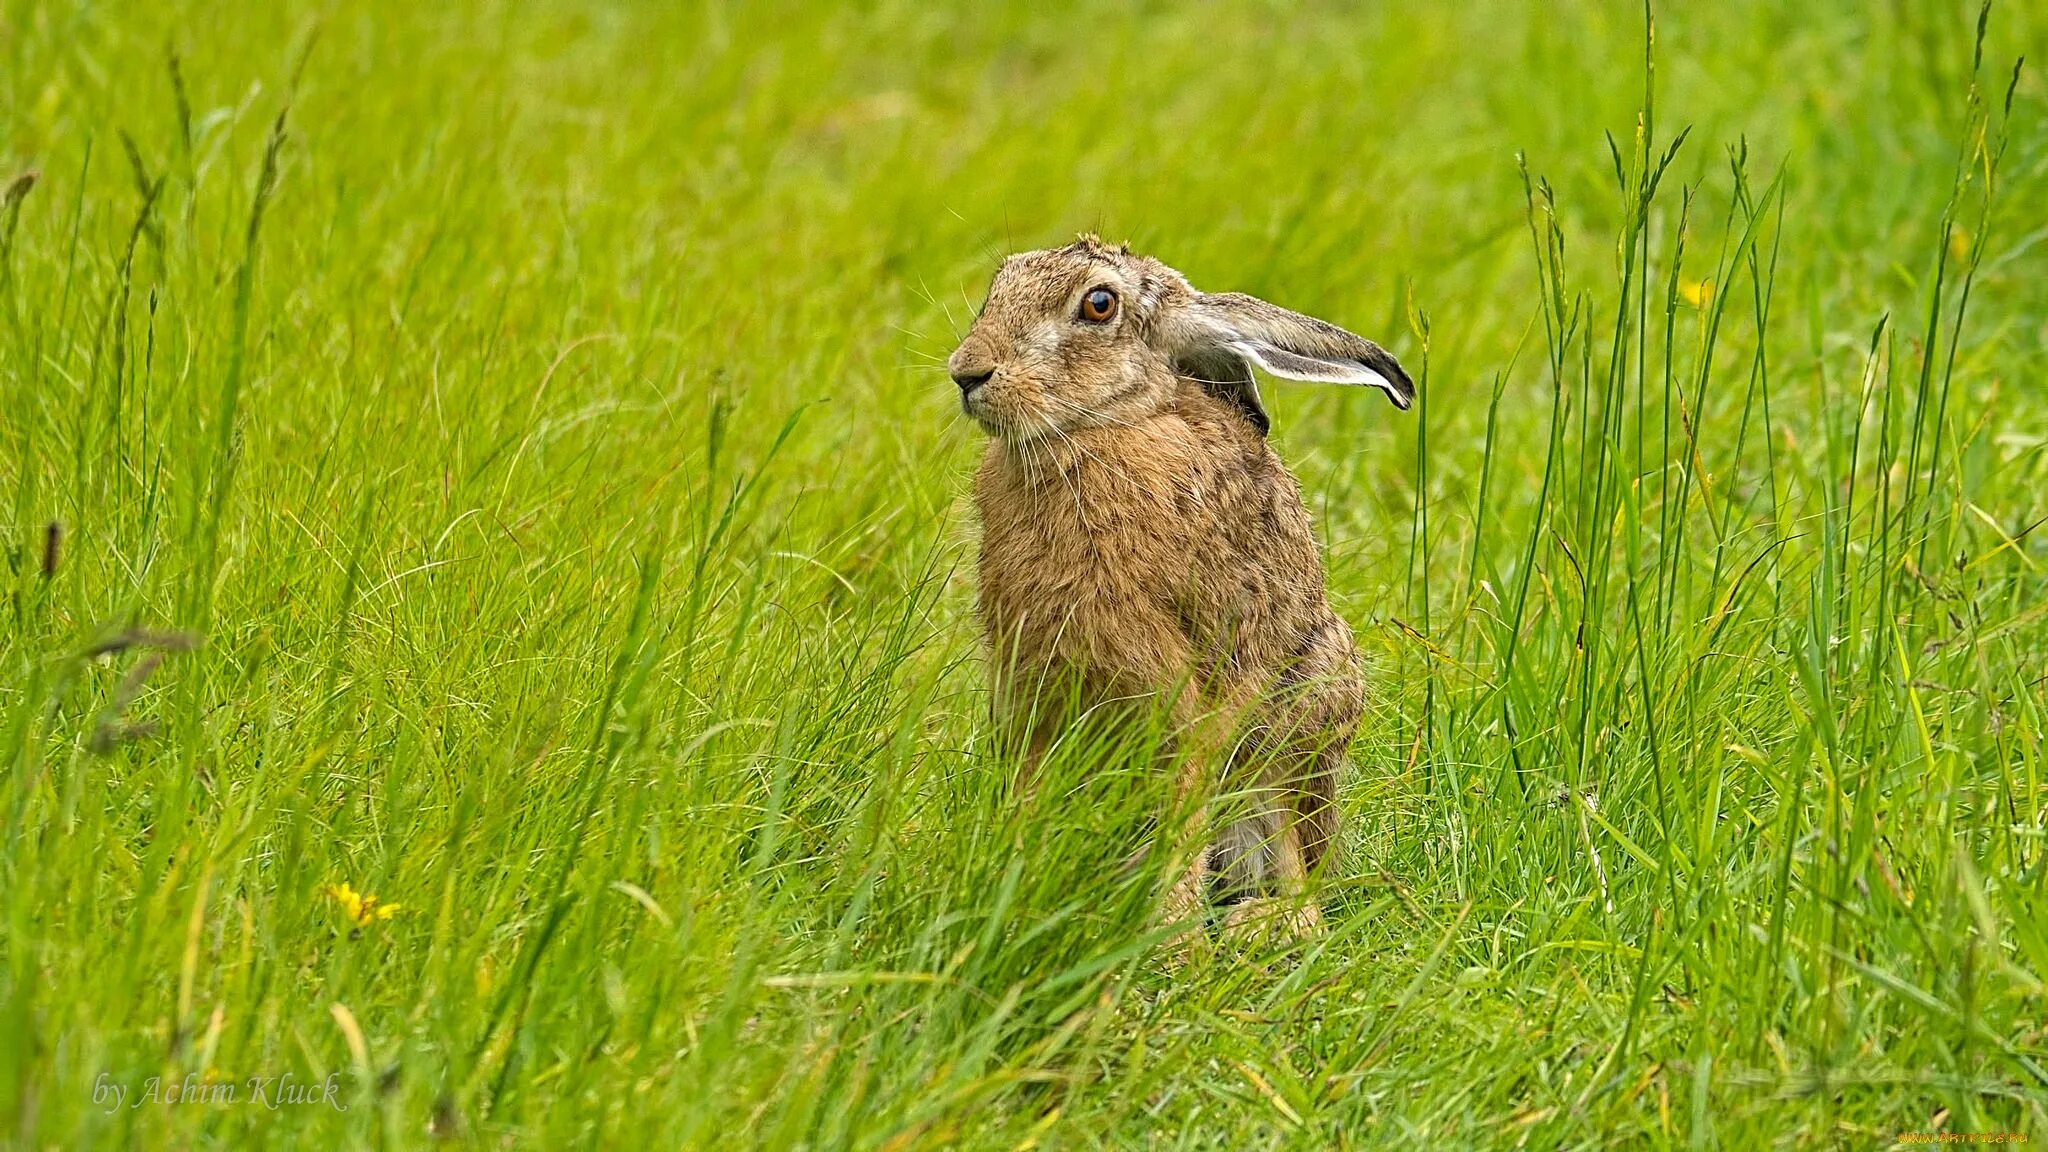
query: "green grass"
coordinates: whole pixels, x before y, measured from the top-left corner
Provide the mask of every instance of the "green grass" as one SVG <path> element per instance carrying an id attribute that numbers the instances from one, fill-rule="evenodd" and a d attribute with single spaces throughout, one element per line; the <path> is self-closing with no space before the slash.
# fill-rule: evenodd
<path id="1" fill-rule="evenodd" d="M 605 7 L 562 4 L 116 5 L 0 0 L 0 180 L 41 173 L 0 211 L 0 668 L 0 1142 L 9 1146 L 1168 1147 L 1887 1147 L 1906 1132 L 2048 1132 L 2048 346 L 2048 87 L 2014 58 L 2048 59 L 2048 19 L 2025 3 L 1978 15 L 1962 5 L 1680 5 L 1660 14 L 1647 93 L 1642 13 L 1617 6 L 1059 8 Z M 1150 917 L 1150 878 L 1117 867 L 1162 793 L 1088 740 L 1065 744 L 1028 797 L 991 746 L 972 606 L 974 432 L 940 369 L 1003 251 L 1061 242 L 1082 228 L 1133 241 L 1210 288 L 1252 291 L 1384 340 L 1425 382 L 1407 416 L 1362 390 L 1271 384 L 1277 439 L 1319 523 L 1334 601 L 1368 652 L 1374 694 L 1342 798 L 1350 830 L 1323 937 L 1291 952 L 1249 943 L 1168 971 Z M 338 1077 L 346 1110 L 246 1104 L 250 1076 Z M 189 1073 L 241 1086 L 241 1103 L 130 1104 Z M 356 931 L 325 888 L 344 883 L 403 908 Z"/>

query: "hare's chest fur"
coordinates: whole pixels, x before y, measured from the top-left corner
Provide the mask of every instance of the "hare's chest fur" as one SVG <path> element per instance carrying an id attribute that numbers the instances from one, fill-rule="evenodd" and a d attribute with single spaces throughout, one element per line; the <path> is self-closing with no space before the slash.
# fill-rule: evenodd
<path id="1" fill-rule="evenodd" d="M 976 480 L 976 500 L 981 522 L 980 598 L 983 621 L 992 639 L 1027 664 L 1107 663 L 1141 644 L 1133 626 L 1169 612 L 1203 532 L 1179 513 L 1179 505 L 1203 487 L 1202 466 L 1194 455 L 1157 442 L 1130 444 L 1084 434 L 1085 439 L 1019 450 L 1007 445 L 993 446 Z"/>
<path id="2" fill-rule="evenodd" d="M 1277 672 L 1303 632 L 1319 625 L 1323 607 L 1321 564 L 1295 484 L 1263 442 L 1174 414 L 1139 429 L 1096 428 L 1025 449 L 993 444 L 977 477 L 975 496 L 981 520 L 980 605 L 982 620 L 999 666 L 1011 672 L 1053 673 L 1077 671 L 1104 691 L 1167 683 L 1201 669 L 1264 680 Z"/>

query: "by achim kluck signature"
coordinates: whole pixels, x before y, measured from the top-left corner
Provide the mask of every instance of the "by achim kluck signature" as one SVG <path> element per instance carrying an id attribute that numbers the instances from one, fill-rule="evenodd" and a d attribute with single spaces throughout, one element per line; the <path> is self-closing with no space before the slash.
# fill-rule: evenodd
<path id="1" fill-rule="evenodd" d="M 335 1111 L 347 1111 L 348 1105 L 338 1097 L 343 1086 L 339 1072 L 330 1072 L 323 1081 L 304 1081 L 287 1072 L 277 1076 L 252 1076 L 241 1082 L 212 1080 L 195 1073 L 167 1082 L 160 1076 L 150 1076 L 138 1087 L 101 1072 L 94 1084 L 92 1102 L 111 1114 L 123 1108 L 139 1108 L 145 1105 L 254 1105 L 273 1110 L 288 1107 L 315 1107 L 324 1105 Z"/>

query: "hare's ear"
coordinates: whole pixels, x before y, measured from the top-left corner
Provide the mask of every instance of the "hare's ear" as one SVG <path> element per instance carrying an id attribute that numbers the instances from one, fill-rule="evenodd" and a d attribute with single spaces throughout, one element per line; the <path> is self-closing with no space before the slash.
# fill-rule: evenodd
<path id="1" fill-rule="evenodd" d="M 1274 376 L 1298 380 L 1369 386 L 1381 389 L 1398 409 L 1408 409 L 1415 393 L 1411 379 L 1395 358 L 1378 345 L 1332 324 L 1238 293 L 1204 294 L 1184 304 L 1171 328 L 1170 349 L 1177 371 L 1204 382 L 1217 394 L 1238 404 L 1263 432 L 1270 426 L 1249 369 L 1254 365 Z"/>

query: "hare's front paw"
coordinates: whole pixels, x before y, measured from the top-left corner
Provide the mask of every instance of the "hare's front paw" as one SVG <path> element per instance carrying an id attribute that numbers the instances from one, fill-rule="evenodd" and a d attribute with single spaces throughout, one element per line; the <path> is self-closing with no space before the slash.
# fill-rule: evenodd
<path id="1" fill-rule="evenodd" d="M 1205 892 L 1208 872 L 1207 852 L 1202 852 L 1168 891 L 1161 905 L 1161 922 L 1170 934 L 1165 943 L 1168 967 L 1174 971 L 1183 968 L 1199 953 L 1206 953 L 1207 944 Z"/>
<path id="2" fill-rule="evenodd" d="M 1299 940 L 1318 934 L 1322 926 L 1321 908 L 1312 898 L 1267 896 L 1246 900 L 1233 906 L 1225 917 L 1224 934 L 1236 939 L 1277 938 L 1281 940 Z"/>

